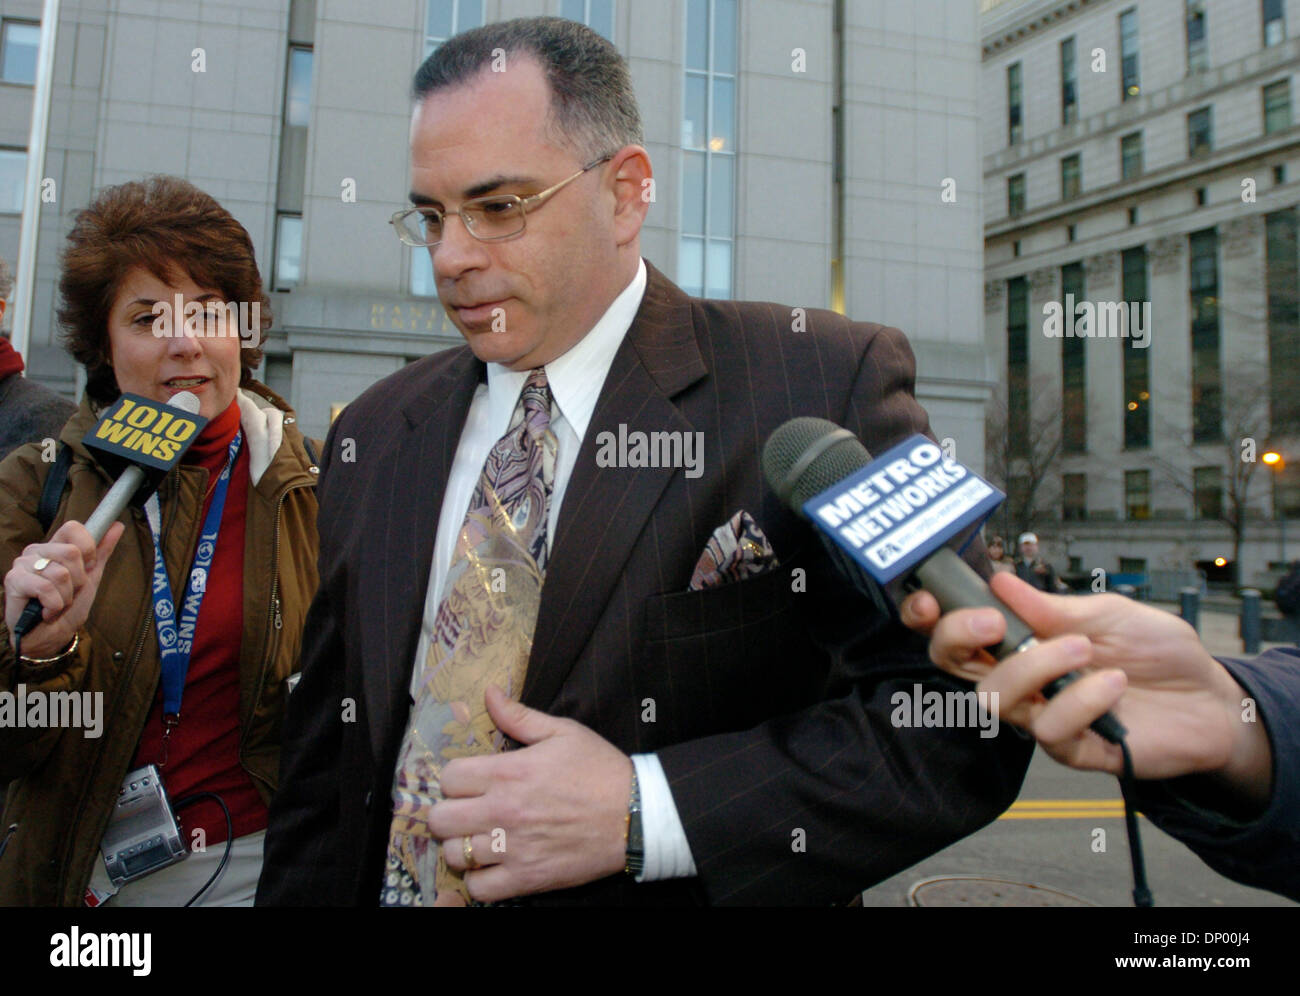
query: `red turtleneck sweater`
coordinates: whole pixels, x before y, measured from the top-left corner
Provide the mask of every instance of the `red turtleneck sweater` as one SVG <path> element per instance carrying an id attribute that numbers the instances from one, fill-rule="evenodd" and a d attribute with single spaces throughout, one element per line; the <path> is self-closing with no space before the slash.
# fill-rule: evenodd
<path id="1" fill-rule="evenodd" d="M 247 443 L 242 444 L 229 482 L 217 545 L 198 619 L 182 700 L 180 722 L 170 735 L 167 762 L 161 769 L 165 786 L 173 804 L 196 792 L 212 792 L 221 797 L 230 809 L 235 838 L 266 828 L 267 809 L 247 772 L 240 765 L 238 754 L 240 734 L 239 709 L 240 643 L 243 627 L 244 527 L 250 481 Z M 210 505 L 215 482 L 227 459 L 228 448 L 241 422 L 237 400 L 207 425 L 183 458 L 182 462 L 207 468 L 209 492 L 200 514 L 200 524 Z M 203 829 L 207 848 L 226 840 L 225 816 L 214 801 L 204 800 L 182 809 L 178 815 L 188 846 L 196 845 L 195 829 Z M 135 766 L 162 762 L 162 688 L 161 681 L 135 757 Z M 178 578 L 170 578 L 179 612 Z"/>

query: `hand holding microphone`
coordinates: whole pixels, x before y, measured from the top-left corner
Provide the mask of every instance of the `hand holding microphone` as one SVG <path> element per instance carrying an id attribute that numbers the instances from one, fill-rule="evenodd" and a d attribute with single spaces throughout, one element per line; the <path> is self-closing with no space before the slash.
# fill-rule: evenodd
<path id="1" fill-rule="evenodd" d="M 47 542 L 28 545 L 5 576 L 5 619 L 13 647 L 29 660 L 53 657 L 67 648 L 90 613 L 106 563 L 126 527 L 115 521 L 132 502 L 143 502 L 181 458 L 207 420 L 199 416 L 200 401 L 191 392 L 178 392 L 167 405 L 125 393 L 107 409 L 85 438 L 83 443 L 122 468 L 113 485 L 84 523 L 65 521 Z"/>
<path id="2" fill-rule="evenodd" d="M 998 692 L 1001 717 L 1032 733 L 1042 747 L 1058 762 L 1083 770 L 1121 771 L 1120 749 L 1087 734 L 1090 723 L 1111 708 L 1123 718 L 1137 778 L 1162 779 L 1197 773 L 1212 774 L 1258 803 L 1270 798 L 1271 754 L 1264 724 L 1243 717 L 1244 690 L 1204 648 L 1190 625 L 1174 615 L 1118 595 L 1060 596 L 1041 593 L 1012 575 L 996 575 L 990 584 L 995 594 L 1040 634 L 1041 643 L 994 666 L 980 648 L 1000 636 L 1004 623 L 1000 614 L 979 607 L 943 613 L 928 591 L 912 592 L 899 608 L 904 625 L 930 636 L 930 657 L 940 668 L 978 683 L 978 691 Z M 1086 667 L 1086 675 L 1049 701 L 1040 694 L 1042 687 L 1063 673 Z"/>
<path id="3" fill-rule="evenodd" d="M 4 578 L 5 604 L 4 616 L 13 644 L 16 632 L 22 639 L 22 654 L 29 659 L 52 658 L 69 645 L 89 615 L 105 566 L 126 527 L 115 521 L 98 545 L 82 523 L 69 521 L 62 524 L 48 542 L 28 545 Z M 16 628 L 28 602 L 37 603 L 40 622 L 24 634 Z"/>
<path id="4" fill-rule="evenodd" d="M 918 434 L 874 460 L 853 433 L 824 419 L 801 417 L 786 422 L 773 433 L 763 450 L 764 473 L 772 489 L 794 510 L 813 523 L 841 573 L 879 606 L 901 600 L 903 586 L 921 586 L 931 593 L 943 612 L 986 605 L 1003 616 L 999 632 L 980 645 L 998 660 L 1027 650 L 1036 644 L 1034 630 L 991 592 L 987 584 L 948 544 L 967 534 L 1000 504 L 1002 494 L 943 453 L 932 441 Z M 1092 729 L 1113 744 L 1122 740 L 1126 731 L 1114 716 L 1105 712 L 1092 721 Z M 1081 678 L 1077 671 L 1067 668 L 1043 688 L 1050 697 Z M 980 675 L 956 672 L 972 681 Z"/>

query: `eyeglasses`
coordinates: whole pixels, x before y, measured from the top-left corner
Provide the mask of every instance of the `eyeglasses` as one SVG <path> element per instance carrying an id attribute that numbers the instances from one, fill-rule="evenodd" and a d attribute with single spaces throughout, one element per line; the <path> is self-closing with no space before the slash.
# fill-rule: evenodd
<path id="1" fill-rule="evenodd" d="M 511 238 L 524 231 L 526 211 L 537 207 L 562 188 L 595 167 L 612 159 L 614 155 L 608 154 L 590 163 L 574 174 L 541 192 L 524 198 L 514 195 L 495 195 L 466 200 L 458 211 L 446 211 L 430 206 L 414 207 L 395 212 L 389 220 L 402 243 L 414 247 L 436 246 L 443 239 L 445 217 L 458 214 L 471 235 L 480 241 L 489 242 Z"/>

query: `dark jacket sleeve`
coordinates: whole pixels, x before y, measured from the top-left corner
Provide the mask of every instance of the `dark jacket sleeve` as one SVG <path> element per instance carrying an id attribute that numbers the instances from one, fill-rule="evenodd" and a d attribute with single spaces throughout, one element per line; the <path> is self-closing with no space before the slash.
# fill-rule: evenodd
<path id="1" fill-rule="evenodd" d="M 845 601 L 825 612 L 812 638 L 831 656 L 831 676 L 823 702 L 744 732 L 702 738 L 658 751 L 703 886 L 713 904 L 823 904 L 841 901 L 986 825 L 1016 799 L 1034 744 L 1005 723 L 996 737 L 979 728 L 913 728 L 893 725 L 897 694 L 970 690 L 931 666 L 923 641 L 892 619 L 865 637 L 848 638 L 853 603 Z M 850 403 L 841 420 L 876 454 L 917 432 L 929 433 L 928 419 L 914 397 L 914 359 L 904 336 L 897 329 L 879 328 L 864 352 Z"/>
<path id="2" fill-rule="evenodd" d="M 322 528 L 319 558 L 320 583 L 306 618 L 302 644 L 301 679 L 289 698 L 284 721 L 279 786 L 270 807 L 263 866 L 256 898 L 257 905 L 315 905 L 333 902 L 320 883 L 335 881 L 337 833 L 339 818 L 339 776 L 343 723 L 349 719 L 344 700 L 344 652 L 330 593 L 337 582 L 337 559 L 327 544 L 334 531 Z M 329 472 L 335 436 L 332 430 L 319 454 L 321 472 L 317 493 L 322 522 L 329 503 Z"/>
<path id="3" fill-rule="evenodd" d="M 1300 902 L 1300 722 L 1300 648 L 1275 648 L 1251 660 L 1219 659 L 1254 701 L 1254 721 L 1265 723 L 1273 758 L 1272 795 L 1266 809 L 1253 820 L 1241 821 L 1216 810 L 1211 787 L 1199 776 L 1138 784 L 1137 805 L 1157 826 L 1183 842 L 1216 871 L 1243 884 L 1268 889 Z"/>

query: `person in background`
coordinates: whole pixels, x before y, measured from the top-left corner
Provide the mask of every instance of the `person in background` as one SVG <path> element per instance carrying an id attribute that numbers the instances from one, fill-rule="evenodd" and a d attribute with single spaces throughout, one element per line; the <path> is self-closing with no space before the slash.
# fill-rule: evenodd
<path id="1" fill-rule="evenodd" d="M 987 547 L 988 556 L 994 572 L 1015 573 L 1015 563 L 1006 555 L 1005 542 L 1002 536 L 996 535 L 989 540 Z"/>
<path id="2" fill-rule="evenodd" d="M 1052 566 L 1039 555 L 1038 538 L 1033 532 L 1026 532 L 1021 534 L 1018 540 L 1020 555 L 1014 565 L 1014 571 L 1018 577 L 1039 590 L 1054 593 L 1068 592 L 1068 586 L 1061 581 Z"/>
<path id="3" fill-rule="evenodd" d="M 50 468 L 37 445 L 22 446 L 0 466 L 0 571 L 4 576 L 4 625 L 0 629 L 0 688 L 23 687 L 27 702 L 58 691 L 82 694 L 82 727 L 0 726 L 0 780 L 10 780 L 0 831 L 0 905 L 180 905 L 202 894 L 203 905 L 250 905 L 260 869 L 268 806 L 278 780 L 281 723 L 291 675 L 297 670 L 304 618 L 317 584 L 316 460 L 286 403 L 252 378 L 271 317 L 251 239 L 241 224 L 213 198 L 180 178 L 156 177 L 105 189 L 75 218 L 62 259 L 60 320 L 67 350 L 86 370 L 86 395 L 60 435 L 73 457 L 51 535 L 37 513 Z M 197 396 L 206 426 L 145 508 L 125 511 L 97 546 L 83 525 L 114 480 L 82 440 L 104 407 L 126 392 L 164 403 L 183 390 Z M 115 890 L 99 850 L 127 772 L 156 764 L 192 854 Z M 10 629 L 33 596 L 44 606 L 41 619 L 16 648 Z M 160 326 L 158 305 L 179 299 L 199 312 Z M 246 329 L 216 318 L 236 302 L 248 302 Z M 159 646 L 169 647 L 166 681 Z M 176 707 L 163 710 L 165 688 Z"/>
<path id="4" fill-rule="evenodd" d="M 54 438 L 75 409 L 75 405 L 52 390 L 23 376 L 24 359 L 13 347 L 7 335 L 0 331 L 0 462 L 20 444 Z M 3 324 L 7 300 L 12 293 L 13 281 L 8 265 L 0 257 L 0 325 Z"/>

